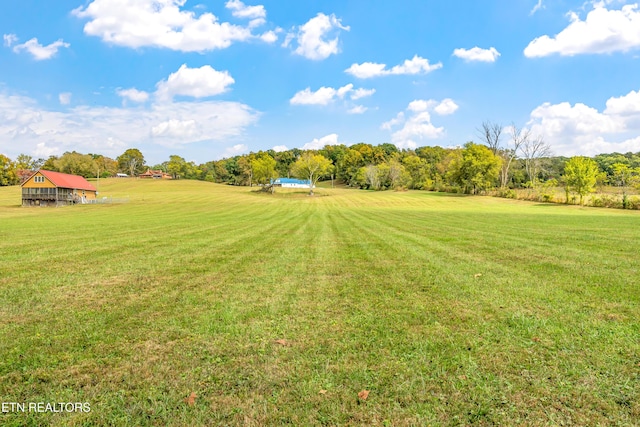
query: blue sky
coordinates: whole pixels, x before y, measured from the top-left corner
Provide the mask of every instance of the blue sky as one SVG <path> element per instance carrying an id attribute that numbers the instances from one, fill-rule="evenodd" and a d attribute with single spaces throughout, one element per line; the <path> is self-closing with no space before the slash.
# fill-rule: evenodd
<path id="1" fill-rule="evenodd" d="M 22 152 L 39 158 L 72 150 L 117 156 L 129 148 L 139 148 L 151 164 L 164 161 L 173 153 L 198 163 L 262 149 L 318 148 L 324 144 L 393 143 L 405 149 L 425 145 L 456 146 L 478 138 L 476 129 L 486 120 L 530 129 L 533 136 L 543 137 L 557 155 L 640 151 L 640 6 L 630 1 L 503 0 L 475 2 L 464 0 L 241 1 L 237 0 L 25 0 L 1 6 L 0 20 L 0 152 L 13 158 Z"/>

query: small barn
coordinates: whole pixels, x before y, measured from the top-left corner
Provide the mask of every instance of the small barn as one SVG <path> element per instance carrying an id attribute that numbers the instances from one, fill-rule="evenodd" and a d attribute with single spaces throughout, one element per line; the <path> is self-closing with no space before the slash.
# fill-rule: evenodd
<path id="1" fill-rule="evenodd" d="M 304 180 L 289 178 L 278 178 L 271 182 L 273 186 L 277 187 L 288 188 L 303 188 L 307 189 L 311 188 L 311 184 L 309 180 Z"/>
<path id="2" fill-rule="evenodd" d="M 59 206 L 80 203 L 90 203 L 96 200 L 97 189 L 84 178 L 79 176 L 44 170 L 42 169 L 32 174 L 22 185 L 22 206 Z"/>

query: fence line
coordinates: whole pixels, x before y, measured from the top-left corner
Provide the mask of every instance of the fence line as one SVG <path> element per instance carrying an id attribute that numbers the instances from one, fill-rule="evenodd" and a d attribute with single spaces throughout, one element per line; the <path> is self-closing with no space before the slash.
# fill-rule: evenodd
<path id="1" fill-rule="evenodd" d="M 82 204 L 116 204 L 129 203 L 129 197 L 123 198 L 106 197 L 102 197 L 94 200 L 87 200 Z"/>

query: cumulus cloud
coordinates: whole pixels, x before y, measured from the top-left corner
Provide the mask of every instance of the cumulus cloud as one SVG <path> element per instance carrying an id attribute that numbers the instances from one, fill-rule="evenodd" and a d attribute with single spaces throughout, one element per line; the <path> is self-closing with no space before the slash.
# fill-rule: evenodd
<path id="1" fill-rule="evenodd" d="M 304 150 L 317 150 L 322 148 L 327 145 L 338 145 L 343 144 L 338 141 L 338 134 L 333 133 L 320 138 L 315 138 L 310 142 L 306 143 L 302 148 Z"/>
<path id="2" fill-rule="evenodd" d="M 239 18 L 256 19 L 262 19 L 266 18 L 266 11 L 263 5 L 251 6 L 245 5 L 242 1 L 238 0 L 230 0 L 226 2 L 225 7 L 232 10 L 232 15 Z"/>
<path id="3" fill-rule="evenodd" d="M 149 94 L 144 91 L 140 91 L 134 88 L 127 89 L 118 89 L 116 92 L 119 96 L 123 98 L 123 102 L 127 100 L 138 103 L 146 102 L 149 98 Z"/>
<path id="4" fill-rule="evenodd" d="M 84 27 L 85 34 L 99 37 L 107 43 L 134 48 L 151 46 L 186 52 L 201 52 L 229 47 L 232 43 L 262 38 L 253 34 L 251 28 L 263 23 L 266 13 L 263 6 L 246 6 L 243 2 L 231 0 L 225 3 L 235 16 L 243 18 L 253 18 L 253 23 L 245 27 L 220 21 L 216 16 L 209 12 L 198 15 L 193 11 L 183 9 L 186 0 L 138 0 L 134 1 L 112 0 L 93 0 L 88 5 L 79 7 L 72 12 L 76 17 L 89 20 Z"/>
<path id="5" fill-rule="evenodd" d="M 636 151 L 640 150 L 637 136 L 640 130 L 640 91 L 632 91 L 627 95 L 609 98 L 606 102 L 606 108 L 602 112 L 595 108 L 581 103 L 572 104 L 565 102 L 555 104 L 545 103 L 532 110 L 528 125 L 534 133 L 542 135 L 553 148 L 555 152 L 561 155 L 592 155 L 604 152 L 621 151 Z"/>
<path id="6" fill-rule="evenodd" d="M 260 39 L 267 43 L 273 43 L 277 41 L 278 40 L 278 36 L 276 31 L 268 31 L 260 35 Z"/>
<path id="7" fill-rule="evenodd" d="M 454 50 L 453 55 L 462 59 L 468 62 L 495 62 L 501 54 L 493 47 L 488 48 L 490 49 L 483 49 L 476 46 L 470 49 L 466 49 L 460 48 Z"/>
<path id="8" fill-rule="evenodd" d="M 415 100 L 411 102 L 410 102 L 407 108 L 407 110 L 414 112 L 420 112 L 425 111 L 437 104 L 437 102 L 433 100 Z"/>
<path id="9" fill-rule="evenodd" d="M 297 46 L 293 52 L 312 60 L 321 60 L 325 59 L 331 55 L 339 53 L 339 34 L 340 30 L 349 31 L 350 27 L 342 25 L 341 20 L 337 18 L 334 14 L 326 15 L 322 13 L 318 13 L 316 17 L 312 18 L 307 22 L 287 34 L 283 46 L 288 47 L 295 40 Z"/>
<path id="10" fill-rule="evenodd" d="M 388 69 L 386 64 L 380 63 L 365 62 L 361 64 L 352 64 L 345 72 L 359 78 L 363 79 L 391 75 L 408 75 L 425 74 L 438 69 L 442 68 L 442 63 L 430 64 L 428 59 L 416 55 L 410 60 L 406 60 L 401 64 Z"/>
<path id="11" fill-rule="evenodd" d="M 67 48 L 71 45 L 60 39 L 46 46 L 44 46 L 39 43 L 37 38 L 33 38 L 22 44 L 15 45 L 12 50 L 17 53 L 25 51 L 32 55 L 35 60 L 43 60 L 50 59 L 55 56 L 60 48 Z M 14 35 L 9 35 L 14 37 L 7 40 L 5 37 L 5 44 L 17 41 Z"/>
<path id="12" fill-rule="evenodd" d="M 220 94 L 226 91 L 229 86 L 234 83 L 234 80 L 227 71 L 218 71 L 207 65 L 197 68 L 190 68 L 184 63 L 177 72 L 171 74 L 167 79 L 160 82 L 156 85 L 157 89 L 156 94 L 157 99 L 161 101 L 170 101 L 176 96 L 188 96 L 196 98 L 200 98 L 212 96 Z"/>
<path id="13" fill-rule="evenodd" d="M 39 156 L 59 154 L 65 151 L 98 152 L 113 156 L 119 155 L 124 147 L 142 144 L 157 144 L 163 146 L 174 147 L 196 142 L 207 142 L 218 144 L 243 134 L 246 128 L 258 120 L 259 114 L 248 106 L 237 102 L 208 101 L 153 104 L 144 108 L 77 106 L 63 112 L 49 110 L 38 105 L 36 101 L 26 97 L 0 93 L 0 135 L 5 135 L 0 140 L 0 151 L 14 157 L 21 152 L 32 153 Z"/>
<path id="14" fill-rule="evenodd" d="M 636 115 L 640 115 L 640 90 L 638 91 L 630 91 L 627 95 L 619 97 L 613 97 L 607 100 L 604 113 L 608 115 L 619 115 L 623 116 Z"/>
<path id="15" fill-rule="evenodd" d="M 288 150 L 287 146 L 283 145 L 278 145 L 271 148 L 276 152 L 281 152 L 286 151 Z"/>
<path id="16" fill-rule="evenodd" d="M 433 100 L 415 100 L 408 104 L 406 111 L 410 114 L 403 112 L 398 113 L 396 117 L 382 124 L 381 129 L 392 131 L 391 141 L 399 148 L 416 148 L 418 144 L 417 140 L 442 138 L 445 134 L 445 129 L 442 127 L 437 127 L 432 124 L 431 115 L 429 111 L 434 111 L 436 114 L 443 115 L 451 114 L 456 111 L 458 107 L 453 100 L 447 98 L 440 102 Z"/>
<path id="17" fill-rule="evenodd" d="M 64 92 L 66 93 L 60 93 L 59 96 L 59 101 L 61 105 L 66 105 L 70 104 L 71 100 L 72 94 L 68 92 Z"/>
<path id="18" fill-rule="evenodd" d="M 558 34 L 552 37 L 544 35 L 531 41 L 524 51 L 525 57 L 542 57 L 554 54 L 569 56 L 580 54 L 600 54 L 616 52 L 626 52 L 640 47 L 640 12 L 638 12 L 638 4 L 625 5 L 620 10 L 611 10 L 606 7 L 609 2 L 595 2 L 593 8 L 582 21 L 576 13 L 569 13 L 571 23 Z"/>
<path id="19" fill-rule="evenodd" d="M 454 113 L 459 107 L 452 99 L 448 98 L 441 101 L 434 109 L 435 112 L 440 115 L 449 115 Z"/>
<path id="20" fill-rule="evenodd" d="M 330 87 L 321 87 L 315 92 L 308 88 L 298 92 L 290 99 L 290 104 L 295 105 L 327 105 L 337 99 L 344 99 L 347 94 L 350 94 L 350 99 L 355 100 L 375 94 L 375 89 L 361 89 L 363 88 L 354 89 L 354 85 L 350 83 L 337 89 Z"/>

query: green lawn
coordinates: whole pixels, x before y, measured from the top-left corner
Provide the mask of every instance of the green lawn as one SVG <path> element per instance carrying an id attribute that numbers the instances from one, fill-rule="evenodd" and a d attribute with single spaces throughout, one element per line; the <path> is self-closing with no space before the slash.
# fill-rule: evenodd
<path id="1" fill-rule="evenodd" d="M 1 426 L 37 425 L 297 425 L 638 425 L 640 414 L 640 212 L 540 204 L 487 197 L 470 197 L 422 192 L 377 192 L 322 188 L 314 198 L 298 192 L 259 194 L 244 188 L 190 181 L 100 180 L 101 196 L 130 197 L 127 204 L 49 208 L 19 208 L 20 188 L 0 188 L 0 400 L 4 402 L 90 402 L 90 413 L 0 413 Z M 366 400 L 357 397 L 363 389 L 370 392 Z M 196 396 L 191 405 L 185 400 L 193 392 Z"/>

